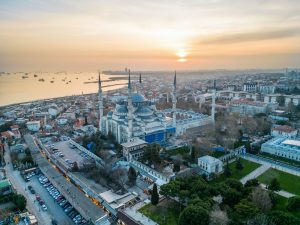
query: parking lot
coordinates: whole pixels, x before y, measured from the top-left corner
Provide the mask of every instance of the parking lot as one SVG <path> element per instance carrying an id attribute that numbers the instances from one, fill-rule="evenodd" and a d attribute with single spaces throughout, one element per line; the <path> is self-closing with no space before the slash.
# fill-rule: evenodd
<path id="1" fill-rule="evenodd" d="M 43 211 L 41 206 L 38 201 L 34 199 L 34 203 L 39 207 L 39 210 L 43 213 L 41 214 L 48 212 L 56 221 L 60 221 L 57 223 L 60 225 L 74 224 L 74 222 L 66 215 L 61 207 L 59 207 L 55 200 L 52 198 L 45 188 L 41 184 L 38 180 L 37 174 L 36 176 L 31 177 L 31 179 L 27 184 L 27 189 L 29 184 L 31 186 L 35 192 L 35 194 L 30 194 L 36 197 L 35 195 L 41 196 L 39 197 L 44 201 L 47 208 L 47 211 Z"/>
<path id="2" fill-rule="evenodd" d="M 70 145 L 68 141 L 61 141 L 59 142 L 55 142 L 50 145 L 51 146 L 47 145 L 48 149 L 50 148 L 53 154 L 62 164 L 68 168 L 70 168 L 72 167 L 74 162 L 78 163 L 77 164 L 77 165 L 81 165 L 91 159 L 89 156 L 79 150 L 75 147 L 72 147 L 72 145 Z"/>

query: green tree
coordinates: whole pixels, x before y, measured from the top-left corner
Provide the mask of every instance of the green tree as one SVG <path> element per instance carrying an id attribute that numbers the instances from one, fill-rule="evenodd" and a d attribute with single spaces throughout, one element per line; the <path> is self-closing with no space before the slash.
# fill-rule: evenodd
<path id="1" fill-rule="evenodd" d="M 224 174 L 226 177 L 230 177 L 231 176 L 231 172 L 228 161 L 227 162 L 224 168 Z"/>
<path id="2" fill-rule="evenodd" d="M 244 167 L 240 159 L 241 158 L 237 158 L 236 163 L 236 169 L 241 170 L 243 170 Z"/>
<path id="3" fill-rule="evenodd" d="M 179 172 L 180 170 L 180 161 L 178 160 L 176 160 L 173 167 L 173 172 Z"/>
<path id="4" fill-rule="evenodd" d="M 128 182 L 130 186 L 134 186 L 136 184 L 137 174 L 135 169 L 131 166 L 130 165 L 128 172 Z"/>
<path id="5" fill-rule="evenodd" d="M 223 194 L 223 203 L 224 203 L 232 207 L 238 203 L 241 199 L 242 198 L 242 194 L 234 189 L 233 188 L 229 188 L 225 190 Z"/>
<path id="6" fill-rule="evenodd" d="M 194 224 L 201 225 L 205 225 L 209 224 L 209 211 L 205 209 L 198 204 L 194 205 L 191 205 L 185 208 L 180 215 L 179 220 L 179 225 L 196 225 Z"/>
<path id="7" fill-rule="evenodd" d="M 290 211 L 300 211 L 300 198 L 299 196 L 296 196 L 289 198 L 288 201 L 287 209 Z"/>
<path id="8" fill-rule="evenodd" d="M 281 189 L 279 181 L 278 182 L 277 178 L 273 178 L 270 183 L 268 187 L 269 190 L 276 191 L 280 191 Z"/>
<path id="9" fill-rule="evenodd" d="M 13 200 L 14 203 L 19 210 L 22 211 L 26 208 L 26 199 L 23 195 L 19 194 L 15 194 L 17 195 L 14 195 Z"/>
<path id="10" fill-rule="evenodd" d="M 153 188 L 151 191 L 151 202 L 153 205 L 157 205 L 159 201 L 159 197 L 156 183 L 154 183 Z"/>
<path id="11" fill-rule="evenodd" d="M 272 211 L 269 215 L 272 221 L 275 225 L 299 225 L 300 223 L 300 219 L 288 213 L 281 211 Z"/>
<path id="12" fill-rule="evenodd" d="M 251 179 L 247 181 L 244 185 L 244 187 L 257 187 L 259 184 L 258 180 L 255 178 L 253 179 Z"/>
<path id="13" fill-rule="evenodd" d="M 253 203 L 248 201 L 244 199 L 234 207 L 235 211 L 242 221 L 247 220 L 253 217 L 257 214 L 259 213 L 259 209 Z"/>
<path id="14" fill-rule="evenodd" d="M 281 95 L 277 97 L 276 101 L 278 102 L 279 106 L 284 106 L 285 102 L 285 99 L 283 95 Z"/>

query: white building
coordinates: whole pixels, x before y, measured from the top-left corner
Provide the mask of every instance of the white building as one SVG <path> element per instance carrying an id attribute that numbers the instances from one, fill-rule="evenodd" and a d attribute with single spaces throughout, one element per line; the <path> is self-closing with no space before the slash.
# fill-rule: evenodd
<path id="1" fill-rule="evenodd" d="M 286 158 L 291 160 L 300 161 L 300 140 L 292 139 L 288 139 L 284 137 L 277 137 L 268 141 L 261 146 L 261 151 L 264 152 L 278 156 Z"/>
<path id="2" fill-rule="evenodd" d="M 229 110 L 232 112 L 237 112 L 241 114 L 248 114 L 253 115 L 259 113 L 266 113 L 269 111 L 274 111 L 277 107 L 279 105 L 272 103 L 268 103 L 256 101 L 254 101 L 250 99 L 235 99 L 237 100 L 232 100 L 229 104 Z"/>
<path id="3" fill-rule="evenodd" d="M 68 119 L 63 117 L 61 117 L 57 119 L 57 124 L 60 125 L 66 125 L 68 123 Z"/>
<path id="4" fill-rule="evenodd" d="M 26 124 L 28 130 L 36 132 L 39 131 L 39 130 L 41 126 L 40 121 L 28 121 Z"/>
<path id="5" fill-rule="evenodd" d="M 147 141 L 146 143 L 144 140 L 137 138 L 133 138 L 126 142 L 121 144 L 123 148 L 123 156 L 125 157 L 127 161 L 138 160 L 142 155 L 144 151 L 144 149 L 147 145 Z"/>
<path id="6" fill-rule="evenodd" d="M 243 87 L 243 91 L 248 92 L 256 92 L 257 90 L 257 83 L 253 82 L 247 82 L 245 83 L 244 83 Z"/>
<path id="7" fill-rule="evenodd" d="M 271 134 L 272 136 L 277 137 L 296 138 L 294 137 L 296 137 L 298 132 L 297 129 L 295 129 L 291 127 L 286 125 L 281 125 L 283 126 L 277 126 L 272 129 Z"/>
<path id="8" fill-rule="evenodd" d="M 222 161 L 218 159 L 208 155 L 198 158 L 198 166 L 208 175 L 210 175 L 212 173 L 218 174 L 223 172 L 223 165 Z"/>

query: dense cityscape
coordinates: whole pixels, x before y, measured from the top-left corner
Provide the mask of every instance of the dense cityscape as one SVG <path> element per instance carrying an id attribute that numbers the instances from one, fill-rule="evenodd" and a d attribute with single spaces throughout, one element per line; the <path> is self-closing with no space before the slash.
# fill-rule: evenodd
<path id="1" fill-rule="evenodd" d="M 300 6 L 300 0 L 150 0 L 50 0 L 1 0 L 0 5 L 0 225 L 300 225 Z"/>
<path id="2" fill-rule="evenodd" d="M 299 209 L 300 141 L 297 137 L 300 119 L 300 72 L 286 69 L 280 73 L 267 73 L 247 74 L 219 77 L 213 80 L 198 80 L 178 72 L 164 77 L 156 75 L 149 76 L 126 69 L 122 79 L 127 79 L 127 85 L 119 89 L 104 92 L 101 87 L 106 85 L 101 79 L 101 72 L 95 74 L 94 79 L 98 86 L 98 93 L 41 100 L 1 107 L 1 199 L 6 209 L 0 214 L 2 221 L 21 221 L 28 224 L 192 224 L 299 224 Z"/>

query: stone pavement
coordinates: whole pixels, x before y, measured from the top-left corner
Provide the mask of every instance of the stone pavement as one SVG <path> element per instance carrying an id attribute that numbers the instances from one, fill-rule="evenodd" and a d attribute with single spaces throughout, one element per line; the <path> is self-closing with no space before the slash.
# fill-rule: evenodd
<path id="1" fill-rule="evenodd" d="M 247 175 L 241 179 L 240 180 L 241 183 L 244 184 L 249 180 L 256 178 L 265 172 L 270 168 L 270 165 L 264 165 L 266 164 L 262 165 Z"/>
<path id="2" fill-rule="evenodd" d="M 291 193 L 281 190 L 277 192 L 275 192 L 275 193 L 284 197 L 289 198 L 294 196 L 296 195 Z M 265 189 L 267 189 L 265 184 L 259 184 Z"/>

